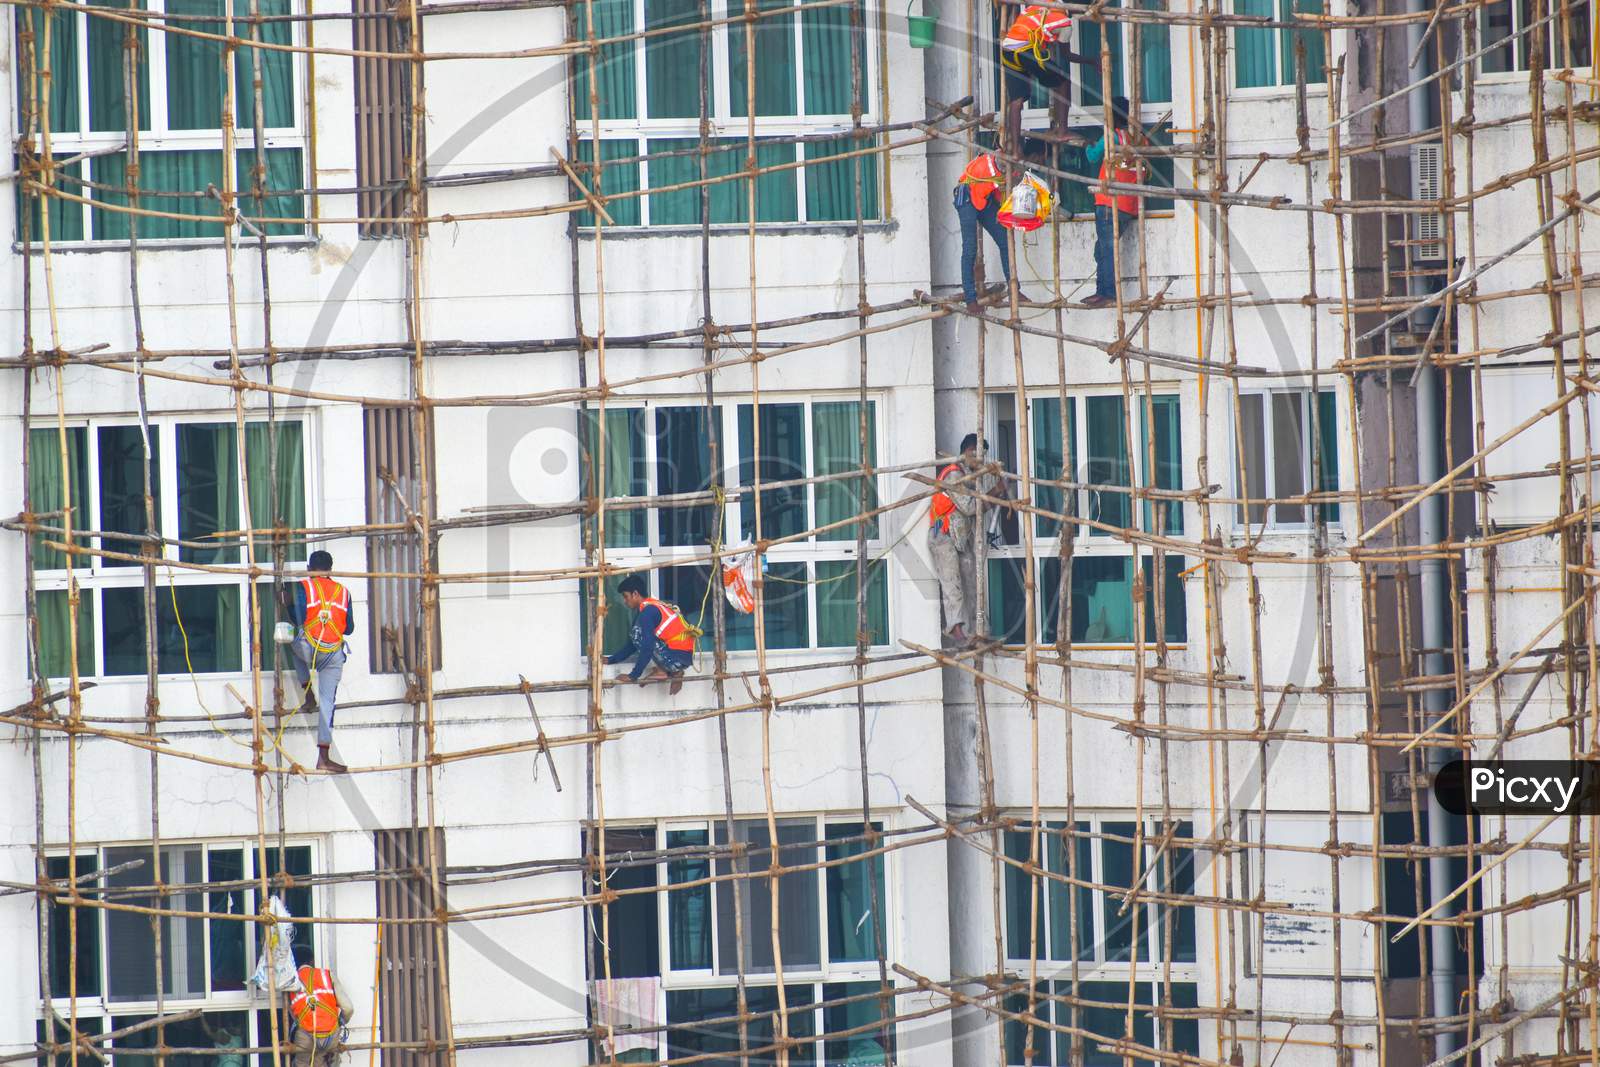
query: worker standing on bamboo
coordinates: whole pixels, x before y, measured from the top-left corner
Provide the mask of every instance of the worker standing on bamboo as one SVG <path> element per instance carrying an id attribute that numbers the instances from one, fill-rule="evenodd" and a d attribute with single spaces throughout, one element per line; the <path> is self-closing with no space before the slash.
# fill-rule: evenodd
<path id="1" fill-rule="evenodd" d="M 353 1002 L 328 968 L 318 968 L 309 963 L 299 967 L 298 974 L 302 988 L 288 995 L 289 1041 L 295 1047 L 294 1067 L 315 1067 L 316 1063 L 332 1064 L 339 1054 L 346 1034 L 346 1027 L 353 1013 Z"/>
<path id="2" fill-rule="evenodd" d="M 695 645 L 694 633 L 676 606 L 648 596 L 644 579 L 635 574 L 622 579 L 617 588 L 625 607 L 635 613 L 628 644 L 606 658 L 606 664 L 617 664 L 635 656 L 635 662 L 631 671 L 618 676 L 618 683 L 644 683 L 659 679 L 670 679 L 669 693 L 676 694 L 682 689 L 684 672 L 691 666 Z"/>
<path id="3" fill-rule="evenodd" d="M 308 700 L 314 701 L 318 714 L 318 770 L 344 774 L 348 768 L 330 757 L 337 690 L 348 653 L 344 638 L 353 631 L 354 620 L 353 601 L 348 589 L 329 575 L 333 564 L 330 552 L 319 550 L 312 553 L 307 563 L 308 575 L 292 588 L 292 618 L 300 621 L 290 651 L 297 679 Z"/>
<path id="4" fill-rule="evenodd" d="M 1118 288 L 1115 254 L 1118 241 L 1137 214 L 1139 198 L 1136 194 L 1110 191 L 1103 187 L 1107 181 L 1130 184 L 1139 184 L 1143 162 L 1128 151 L 1130 145 L 1128 103 L 1125 98 L 1117 97 L 1112 100 L 1113 128 L 1109 139 L 1105 136 L 1084 151 L 1089 165 L 1100 164 L 1099 183 L 1095 193 L 1095 242 L 1096 292 L 1084 302 L 1087 307 L 1102 307 L 1115 302 Z"/>
<path id="5" fill-rule="evenodd" d="M 1000 42 L 1000 56 L 1009 100 L 1005 123 L 1006 149 L 1016 155 L 1021 155 L 1021 118 L 1035 84 L 1043 86 L 1049 93 L 1050 130 L 1046 139 L 1061 139 L 1068 135 L 1071 83 L 1071 64 L 1076 62 L 1098 71 L 1099 58 L 1080 55 L 1056 46 L 1070 34 L 1072 20 L 1066 12 L 1039 5 L 1026 5 L 1012 22 Z"/>
<path id="6" fill-rule="evenodd" d="M 970 433 L 962 440 L 959 459 L 944 466 L 938 473 L 939 486 L 930 504 L 928 544 L 941 595 L 948 644 L 959 647 L 975 643 L 973 634 L 976 585 L 976 553 L 974 541 L 974 522 L 981 522 L 988 511 L 979 495 L 1010 499 L 1010 491 L 1004 479 L 994 470 L 985 470 L 976 433 Z M 1014 500 L 1007 505 L 1016 511 Z M 989 443 L 982 442 L 985 453 Z"/>

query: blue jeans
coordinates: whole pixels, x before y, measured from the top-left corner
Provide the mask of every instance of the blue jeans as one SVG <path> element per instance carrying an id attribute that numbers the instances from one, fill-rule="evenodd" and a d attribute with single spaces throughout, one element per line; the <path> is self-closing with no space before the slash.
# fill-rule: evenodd
<path id="1" fill-rule="evenodd" d="M 976 302 L 975 266 L 978 249 L 977 227 L 980 223 L 998 246 L 1002 273 L 1007 280 L 1010 276 L 1009 250 L 1005 230 L 998 221 L 1000 197 L 998 188 L 991 194 L 984 209 L 980 211 L 973 205 L 969 187 L 963 184 L 956 186 L 953 201 L 959 220 L 962 245 L 961 264 L 963 292 L 966 302 Z"/>
<path id="2" fill-rule="evenodd" d="M 1117 279 L 1114 258 L 1115 243 L 1133 220 L 1133 215 L 1105 205 L 1097 205 L 1095 209 L 1095 238 L 1094 254 L 1096 269 L 1096 295 L 1113 300 L 1117 291 Z M 1112 218 L 1116 214 L 1115 231 Z"/>

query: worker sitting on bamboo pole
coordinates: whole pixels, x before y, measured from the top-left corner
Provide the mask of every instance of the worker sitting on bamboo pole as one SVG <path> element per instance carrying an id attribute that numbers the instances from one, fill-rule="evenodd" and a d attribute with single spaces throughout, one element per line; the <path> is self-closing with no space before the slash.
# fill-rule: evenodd
<path id="1" fill-rule="evenodd" d="M 329 576 L 333 564 L 330 552 L 319 550 L 312 553 L 308 561 L 309 575 L 292 588 L 292 618 L 300 620 L 290 651 L 295 673 L 307 700 L 314 702 L 318 712 L 318 770 L 344 774 L 348 768 L 330 757 L 337 689 L 347 657 L 346 635 L 352 632 L 354 620 L 353 601 L 347 588 Z"/>
<path id="2" fill-rule="evenodd" d="M 346 1025 L 351 1018 L 353 1002 L 328 968 L 320 968 L 308 963 L 299 967 L 298 974 L 302 989 L 288 995 L 289 1041 L 295 1047 L 294 1067 L 315 1067 L 316 1063 L 332 1064 L 338 1055 L 346 1034 Z"/>
<path id="3" fill-rule="evenodd" d="M 1075 62 L 1098 70 L 1098 60 L 1062 49 L 1053 52 L 1051 48 L 1070 33 L 1071 19 L 1065 12 L 1038 5 L 1024 6 L 1002 39 L 1000 57 L 1005 74 L 1006 93 L 1009 99 L 1005 125 L 1007 150 L 1019 154 L 1022 112 L 1032 93 L 1032 85 L 1037 82 L 1049 91 L 1050 135 L 1060 138 L 1067 136 L 1071 89 L 1071 64 Z"/>
<path id="4" fill-rule="evenodd" d="M 684 672 L 691 666 L 695 643 L 694 633 L 676 606 L 648 596 L 644 579 L 636 574 L 624 578 L 617 587 L 625 607 L 635 613 L 628 644 L 606 658 L 606 664 L 617 664 L 636 656 L 632 671 L 617 676 L 618 683 L 647 683 L 654 680 L 670 679 L 669 693 L 676 694 L 682 689 Z"/>
<path id="5" fill-rule="evenodd" d="M 1105 136 L 1084 151 L 1088 164 L 1100 163 L 1099 182 L 1095 194 L 1095 239 L 1096 292 L 1083 302 L 1089 307 L 1100 307 L 1115 303 L 1118 285 L 1115 257 L 1116 243 L 1138 213 L 1138 195 L 1129 193 L 1113 193 L 1103 187 L 1106 181 L 1138 185 L 1145 164 L 1126 150 L 1130 144 L 1128 103 L 1125 98 L 1117 97 L 1112 100 L 1113 139 L 1109 145 Z"/>
<path id="6" fill-rule="evenodd" d="M 984 470 L 976 433 L 970 433 L 962 440 L 959 459 L 941 468 L 937 479 L 945 484 L 933 494 L 929 514 L 928 546 L 941 593 L 948 644 L 956 647 L 974 645 L 973 627 L 976 590 L 976 547 L 974 541 L 975 521 L 980 522 L 986 510 L 978 494 L 1010 499 L 1008 484 L 994 470 Z M 1007 505 L 1016 510 L 1014 499 Z M 982 443 L 986 453 L 988 441 Z"/>

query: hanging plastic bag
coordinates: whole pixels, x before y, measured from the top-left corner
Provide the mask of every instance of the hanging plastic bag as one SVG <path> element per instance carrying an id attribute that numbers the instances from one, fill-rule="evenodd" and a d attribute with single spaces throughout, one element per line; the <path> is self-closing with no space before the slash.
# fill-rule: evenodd
<path id="1" fill-rule="evenodd" d="M 1052 207 L 1052 201 L 1048 187 L 1031 172 L 1026 172 L 1014 187 L 1000 209 L 998 219 L 1003 226 L 1024 231 L 1030 231 L 1041 227 L 1048 218 Z"/>
<path id="2" fill-rule="evenodd" d="M 754 588 L 754 551 L 747 551 L 724 557 L 722 565 L 722 579 L 725 597 L 734 610 L 744 614 L 752 614 L 755 608 Z"/>
<path id="3" fill-rule="evenodd" d="M 257 965 L 249 980 L 250 985 L 256 988 L 262 996 L 268 996 L 274 988 L 279 994 L 298 992 L 303 988 L 299 978 L 292 948 L 293 925 L 285 921 L 293 917 L 279 897 L 275 894 L 269 898 L 268 909 L 278 921 L 272 925 L 265 927 L 265 937 Z"/>

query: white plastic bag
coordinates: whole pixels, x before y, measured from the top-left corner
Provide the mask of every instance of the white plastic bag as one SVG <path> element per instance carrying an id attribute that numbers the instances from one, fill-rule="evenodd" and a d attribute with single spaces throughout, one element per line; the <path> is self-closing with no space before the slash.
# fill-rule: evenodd
<path id="1" fill-rule="evenodd" d="M 261 996 L 267 996 L 275 988 L 278 993 L 291 993 L 301 991 L 303 987 L 299 979 L 292 948 L 293 926 L 284 921 L 293 917 L 277 895 L 269 897 L 268 909 L 279 921 L 267 929 L 257 966 L 249 979 L 250 985 L 256 988 Z"/>
<path id="2" fill-rule="evenodd" d="M 734 610 L 744 614 L 752 614 L 755 608 L 754 593 L 754 551 L 747 551 L 724 557 L 722 565 L 722 577 L 724 592 L 727 600 Z"/>

